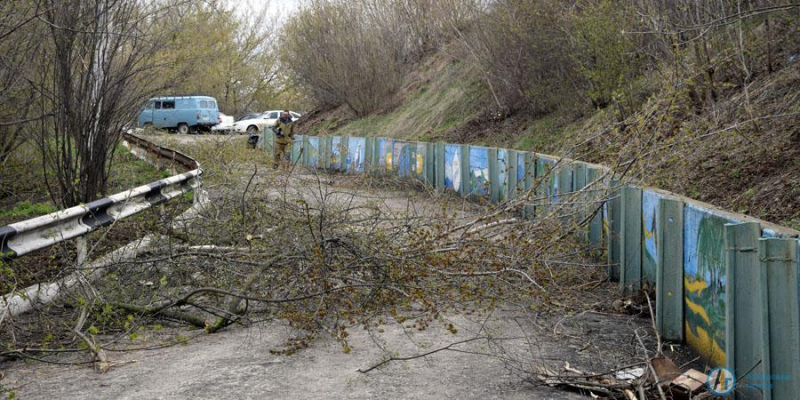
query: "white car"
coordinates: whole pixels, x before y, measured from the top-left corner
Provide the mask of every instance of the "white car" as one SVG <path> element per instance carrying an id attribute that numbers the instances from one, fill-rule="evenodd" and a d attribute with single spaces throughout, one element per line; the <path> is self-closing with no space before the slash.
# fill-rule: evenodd
<path id="1" fill-rule="evenodd" d="M 233 130 L 234 121 L 234 117 L 219 112 L 219 124 L 212 127 L 211 129 L 212 133 L 228 133 Z"/>
<path id="2" fill-rule="evenodd" d="M 250 114 L 246 115 L 233 124 L 232 131 L 236 133 L 256 133 L 261 132 L 275 124 L 282 110 L 272 110 L 257 114 Z M 301 117 L 301 114 L 291 111 L 289 112 L 293 120 L 296 120 Z"/>

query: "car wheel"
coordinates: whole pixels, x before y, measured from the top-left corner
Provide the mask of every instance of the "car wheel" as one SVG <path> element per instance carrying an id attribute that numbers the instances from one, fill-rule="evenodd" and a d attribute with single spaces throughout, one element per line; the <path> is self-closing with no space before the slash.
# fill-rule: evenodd
<path id="1" fill-rule="evenodd" d="M 182 123 L 180 124 L 179 124 L 177 128 L 177 132 L 178 134 L 185 135 L 189 133 L 190 131 L 188 124 Z"/>
<path id="2" fill-rule="evenodd" d="M 249 135 L 257 134 L 258 133 L 258 129 L 257 126 L 252 125 L 247 128 L 247 132 L 245 132 Z"/>

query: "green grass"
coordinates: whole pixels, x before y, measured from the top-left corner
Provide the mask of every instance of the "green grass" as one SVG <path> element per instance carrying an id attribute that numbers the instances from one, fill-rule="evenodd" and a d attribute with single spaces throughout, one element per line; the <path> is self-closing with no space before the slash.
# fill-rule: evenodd
<path id="1" fill-rule="evenodd" d="M 29 201 L 23 201 L 17 203 L 10 209 L 0 212 L 0 218 L 29 218 L 48 214 L 56 211 L 56 208 L 50 202 L 33 203 Z"/>

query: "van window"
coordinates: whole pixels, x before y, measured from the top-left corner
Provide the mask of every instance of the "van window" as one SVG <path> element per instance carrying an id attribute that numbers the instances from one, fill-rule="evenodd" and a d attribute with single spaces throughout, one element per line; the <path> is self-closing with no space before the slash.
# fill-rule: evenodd
<path id="1" fill-rule="evenodd" d="M 162 103 L 160 101 L 156 101 L 155 104 L 155 109 L 161 109 L 162 107 Z"/>
<path id="2" fill-rule="evenodd" d="M 162 104 L 162 109 L 175 109 L 175 101 L 163 101 Z"/>
<path id="3" fill-rule="evenodd" d="M 215 101 L 209 101 L 209 108 L 213 109 L 217 109 L 217 105 Z"/>
<path id="4" fill-rule="evenodd" d="M 154 106 L 154 102 L 150 101 L 152 102 L 148 102 L 145 106 L 145 110 L 152 110 Z"/>
<path id="5" fill-rule="evenodd" d="M 208 102 L 204 100 L 200 100 L 202 101 L 199 101 L 198 107 L 203 109 L 208 108 Z"/>

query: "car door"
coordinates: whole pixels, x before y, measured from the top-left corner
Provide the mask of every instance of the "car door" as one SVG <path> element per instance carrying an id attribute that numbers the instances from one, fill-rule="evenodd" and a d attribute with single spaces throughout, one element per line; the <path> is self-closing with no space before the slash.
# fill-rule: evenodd
<path id="1" fill-rule="evenodd" d="M 177 116 L 175 100 L 162 100 L 161 102 L 160 119 L 161 127 L 168 128 L 172 128 L 177 127 L 178 123 L 184 121 L 177 121 Z"/>
<path id="2" fill-rule="evenodd" d="M 152 116 L 152 123 L 155 128 L 164 128 L 164 113 L 162 110 L 162 101 L 157 100 L 154 102 L 154 106 Z"/>
<path id="3" fill-rule="evenodd" d="M 143 127 L 148 124 L 152 125 L 153 121 L 154 101 L 148 101 L 142 110 L 139 115 L 138 122 L 138 127 Z"/>
<path id="4" fill-rule="evenodd" d="M 272 127 L 275 123 L 279 117 L 280 113 L 280 112 L 276 111 L 272 111 L 272 112 L 265 113 L 264 117 L 263 118 L 263 126 L 259 128 L 263 131 L 263 129 Z"/>

